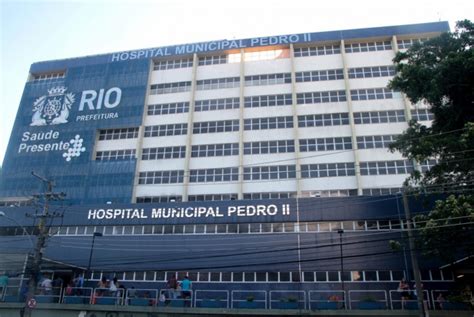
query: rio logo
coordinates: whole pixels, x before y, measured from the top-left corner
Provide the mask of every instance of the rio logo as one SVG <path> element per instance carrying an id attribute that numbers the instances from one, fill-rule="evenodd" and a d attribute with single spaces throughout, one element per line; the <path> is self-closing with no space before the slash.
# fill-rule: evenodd
<path id="1" fill-rule="evenodd" d="M 39 126 L 63 124 L 68 122 L 68 118 L 73 105 L 76 99 L 75 94 L 68 92 L 66 87 L 59 86 L 48 89 L 48 94 L 40 97 L 35 100 L 33 104 L 33 114 L 30 126 Z M 98 91 L 92 90 L 86 90 L 82 92 L 79 104 L 78 111 L 82 111 L 86 110 L 93 111 L 99 110 L 103 108 L 111 109 L 116 107 L 120 104 L 122 96 L 122 90 L 116 86 L 107 90 L 103 88 Z"/>
<path id="2" fill-rule="evenodd" d="M 88 110 L 98 110 L 102 108 L 103 105 L 106 108 L 115 108 L 120 103 L 122 94 L 121 88 L 114 87 L 107 90 L 101 88 L 98 93 L 94 90 L 89 90 L 83 91 L 79 105 L 79 111 L 83 111 L 85 106 L 87 106 Z"/>

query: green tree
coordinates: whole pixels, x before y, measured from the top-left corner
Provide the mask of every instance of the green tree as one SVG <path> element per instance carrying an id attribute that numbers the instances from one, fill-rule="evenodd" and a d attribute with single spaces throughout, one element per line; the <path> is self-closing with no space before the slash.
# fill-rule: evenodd
<path id="1" fill-rule="evenodd" d="M 442 34 L 438 37 L 414 45 L 405 52 L 398 53 L 395 58 L 397 74 L 389 83 L 389 87 L 405 93 L 413 104 L 421 103 L 430 105 L 434 118 L 431 126 L 427 126 L 413 120 L 409 122 L 409 128 L 389 147 L 393 151 L 399 151 L 406 157 L 421 163 L 427 160 L 437 159 L 436 165 L 423 173 L 416 171 L 407 179 L 406 184 L 414 188 L 428 192 L 454 193 L 465 192 L 466 196 L 450 196 L 446 201 L 438 201 L 433 211 L 421 219 L 425 225 L 421 231 L 421 243 L 426 254 L 442 257 L 446 260 L 451 259 L 461 252 L 473 253 L 474 249 L 461 247 L 464 242 L 472 240 L 473 226 L 468 224 L 464 226 L 471 239 L 459 232 L 461 223 L 472 221 L 473 209 L 474 167 L 474 54 L 472 49 L 474 44 L 474 25 L 469 19 L 457 22 L 455 31 Z M 464 217 L 452 220 L 458 216 Z M 454 245 L 455 241 L 460 242 Z"/>
<path id="2" fill-rule="evenodd" d="M 420 102 L 430 104 L 434 119 L 431 126 L 426 126 L 412 120 L 409 124 L 409 128 L 391 146 L 392 151 L 399 151 L 406 157 L 421 162 L 434 158 L 438 160 L 438 164 L 428 172 L 423 175 L 416 173 L 412 176 L 411 181 L 417 181 L 417 185 L 444 184 L 468 184 L 473 180 L 474 172 L 474 105 L 474 53 L 472 49 L 474 42 L 474 24 L 468 19 L 457 23 L 455 32 L 448 32 L 422 43 L 417 43 L 405 52 L 398 53 L 394 59 L 396 66 L 397 74 L 389 84 L 390 88 L 401 91 L 406 94 L 413 104 Z"/>
<path id="3" fill-rule="evenodd" d="M 474 254 L 474 242 L 472 238 L 474 231 L 474 196 L 470 195 L 463 195 L 457 196 L 451 195 L 445 201 L 440 200 L 436 202 L 435 208 L 427 215 L 420 215 L 416 217 L 416 222 L 421 224 L 420 237 L 422 238 L 418 240 L 418 244 L 425 255 L 444 260 L 446 262 L 453 262 L 460 254 L 465 255 L 469 255 Z"/>

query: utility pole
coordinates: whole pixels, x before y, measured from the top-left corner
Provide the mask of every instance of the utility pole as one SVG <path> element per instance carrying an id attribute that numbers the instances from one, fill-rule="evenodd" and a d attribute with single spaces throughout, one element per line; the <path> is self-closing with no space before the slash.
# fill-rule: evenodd
<path id="1" fill-rule="evenodd" d="M 23 317 L 31 317 L 32 311 L 30 307 L 30 300 L 34 299 L 36 293 L 38 281 L 38 277 L 41 271 L 41 267 L 43 258 L 43 253 L 48 235 L 48 229 L 46 226 L 46 219 L 58 216 L 55 214 L 49 214 L 49 205 L 50 201 L 59 199 L 63 197 L 64 193 L 52 193 L 53 182 L 31 171 L 32 175 L 42 181 L 47 185 L 47 189 L 45 193 L 41 195 L 44 199 L 43 207 L 41 213 L 29 216 L 39 218 L 37 240 L 36 246 L 34 250 L 34 256 L 28 286 L 28 291 L 26 301 L 27 304 L 24 313 Z"/>
<path id="2" fill-rule="evenodd" d="M 412 267 L 414 274 L 416 289 L 418 303 L 419 317 L 425 317 L 424 310 L 424 295 L 421 283 L 421 279 L 420 274 L 413 235 L 411 219 L 411 215 L 408 202 L 406 188 L 403 188 L 402 193 L 403 199 L 403 203 L 407 225 L 407 233 L 409 242 L 410 254 L 412 263 Z"/>
<path id="3" fill-rule="evenodd" d="M 341 281 L 342 295 L 343 305 L 343 309 L 346 309 L 346 299 L 345 295 L 344 276 L 343 256 L 343 255 L 342 234 L 343 236 L 344 230 L 342 229 L 340 229 L 336 232 L 339 234 L 340 242 L 340 257 L 341 277 Z"/>

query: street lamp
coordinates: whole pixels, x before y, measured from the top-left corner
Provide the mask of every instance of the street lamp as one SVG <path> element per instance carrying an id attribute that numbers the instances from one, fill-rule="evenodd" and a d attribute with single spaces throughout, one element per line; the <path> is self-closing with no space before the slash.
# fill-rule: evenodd
<path id="1" fill-rule="evenodd" d="M 343 308 L 345 308 L 346 304 L 345 295 L 344 276 L 343 256 L 342 237 L 344 231 L 343 229 L 338 229 L 337 233 L 339 234 L 340 240 L 340 253 L 341 271 L 341 284 L 342 292 Z"/>
<path id="2" fill-rule="evenodd" d="M 13 218 L 10 217 L 5 214 L 5 212 L 1 211 L 0 212 L 0 217 L 3 217 L 13 222 L 19 227 L 21 228 L 23 232 L 28 238 L 31 244 L 31 246 L 34 250 L 35 246 L 33 240 L 31 236 L 25 228 L 18 222 Z"/>
<path id="3" fill-rule="evenodd" d="M 95 239 L 97 237 L 102 237 L 103 235 L 102 233 L 98 232 L 94 232 L 92 236 L 91 250 L 90 251 L 89 260 L 87 268 L 87 280 L 89 280 L 90 272 L 91 263 L 93 254 Z"/>

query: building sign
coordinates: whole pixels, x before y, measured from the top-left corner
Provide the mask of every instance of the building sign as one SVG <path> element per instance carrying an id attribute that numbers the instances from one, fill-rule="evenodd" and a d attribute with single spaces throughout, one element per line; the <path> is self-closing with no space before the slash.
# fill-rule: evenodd
<path id="1" fill-rule="evenodd" d="M 282 45 L 287 45 L 293 43 L 308 42 L 312 41 L 312 33 L 304 33 L 302 34 L 298 34 L 275 36 L 255 38 L 248 39 L 215 41 L 189 44 L 156 48 L 138 50 L 121 52 L 111 54 L 111 62 L 113 62 L 160 57 L 176 55 L 190 54 L 217 51 L 231 50 L 236 49 L 257 47 L 261 46 Z"/>
<path id="2" fill-rule="evenodd" d="M 71 93 L 66 93 L 67 87 L 54 87 L 48 90 L 48 94 L 40 97 L 33 103 L 33 112 L 34 112 L 30 126 L 36 126 L 53 125 L 67 123 L 67 121 L 71 107 L 75 100 L 75 95 Z"/>
<path id="3" fill-rule="evenodd" d="M 17 143 L 17 154 L 35 153 L 58 152 L 68 162 L 75 158 L 80 157 L 82 152 L 86 151 L 84 144 L 84 140 L 80 134 L 62 131 L 58 126 L 69 123 L 71 121 L 76 122 L 87 121 L 108 120 L 118 118 L 120 114 L 114 109 L 119 106 L 122 98 L 122 90 L 118 87 L 114 87 L 107 89 L 102 88 L 97 90 L 85 90 L 78 93 L 68 92 L 68 88 L 64 86 L 58 86 L 48 89 L 46 94 L 39 97 L 32 104 L 32 113 L 30 127 L 51 127 L 51 129 L 44 131 L 36 131 L 26 130 L 21 133 L 21 141 Z"/>
<path id="4" fill-rule="evenodd" d="M 87 220 L 106 220 L 129 219 L 158 219 L 181 218 L 220 218 L 243 217 L 256 217 L 275 216 L 280 215 L 287 216 L 291 215 L 290 204 L 259 204 L 255 205 L 242 205 L 220 206 L 197 206 L 157 208 L 110 208 L 88 209 Z"/>
<path id="5" fill-rule="evenodd" d="M 21 141 L 18 146 L 18 153 L 20 154 L 24 153 L 47 152 L 60 152 L 67 162 L 71 161 L 72 158 L 79 157 L 86 149 L 83 145 L 84 141 L 78 133 L 71 139 L 66 139 L 62 137 L 59 131 L 53 130 L 48 130 L 50 131 L 33 133 L 28 131 L 25 131 L 22 136 Z"/>
<path id="6" fill-rule="evenodd" d="M 33 114 L 30 126 L 37 126 L 54 125 L 68 123 L 68 119 L 76 99 L 75 94 L 71 93 L 66 93 L 67 88 L 63 86 L 59 86 L 48 89 L 48 94 L 42 96 L 35 100 L 33 104 Z M 80 100 L 77 107 L 79 114 L 75 116 L 74 121 L 104 120 L 118 118 L 118 112 L 108 110 L 117 107 L 120 103 L 122 95 L 122 90 L 118 87 L 114 87 L 109 89 L 99 89 L 98 92 L 94 90 L 88 90 L 82 91 Z M 106 109 L 99 113 L 100 109 Z"/>

